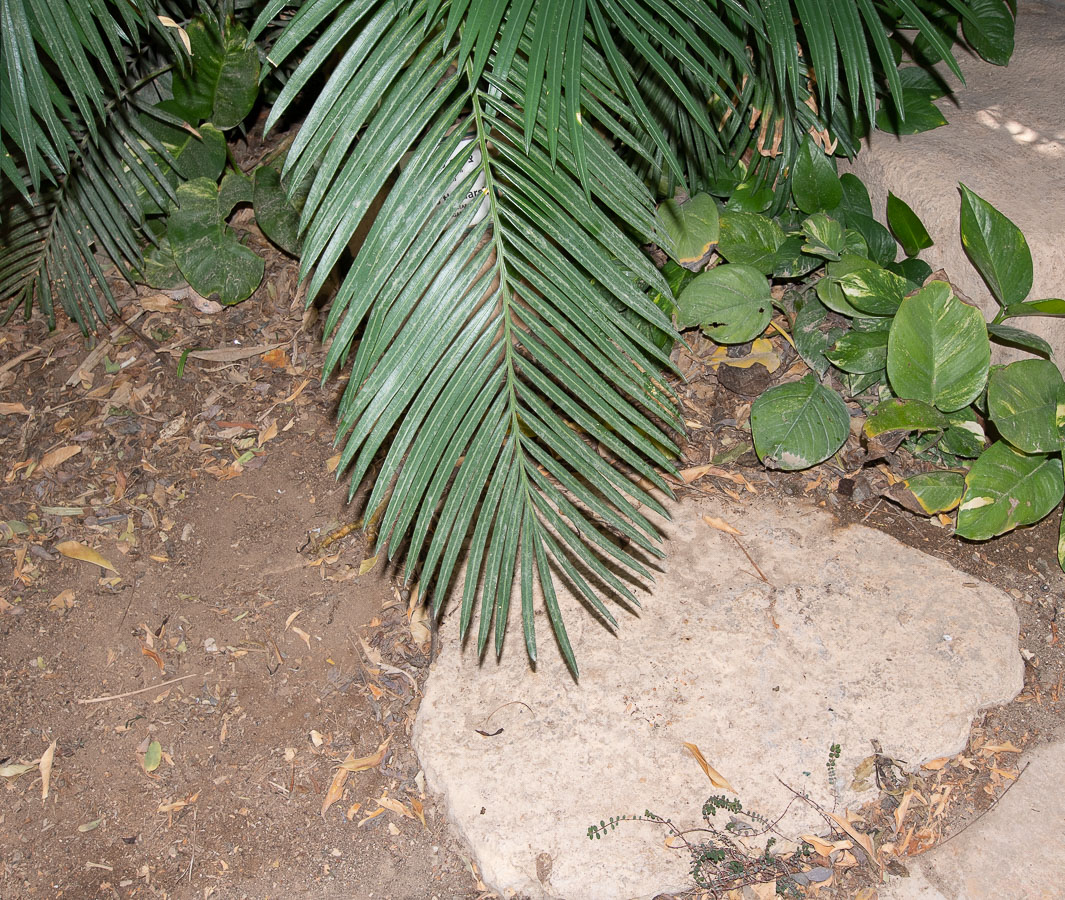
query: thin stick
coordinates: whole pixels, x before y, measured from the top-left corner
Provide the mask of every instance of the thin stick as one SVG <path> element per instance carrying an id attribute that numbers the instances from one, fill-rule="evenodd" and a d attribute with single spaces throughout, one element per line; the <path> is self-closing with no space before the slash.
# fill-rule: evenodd
<path id="1" fill-rule="evenodd" d="M 755 569 L 758 574 L 758 576 L 763 582 L 772 587 L 775 587 L 766 577 L 744 546 L 739 542 L 735 535 L 731 535 L 738 546 Z"/>
<path id="2" fill-rule="evenodd" d="M 100 697 L 81 699 L 76 700 L 78 704 L 88 704 L 111 701 L 128 697 L 154 690 L 194 677 L 198 677 L 198 673 L 193 673 L 187 675 L 165 681 L 156 685 L 152 685 L 138 689 L 118 694 Z"/>

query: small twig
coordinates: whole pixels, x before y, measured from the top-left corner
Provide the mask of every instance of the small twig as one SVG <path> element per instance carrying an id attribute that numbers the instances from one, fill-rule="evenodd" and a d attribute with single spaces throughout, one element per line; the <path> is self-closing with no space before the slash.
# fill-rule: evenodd
<path id="1" fill-rule="evenodd" d="M 198 677 L 198 673 L 194 673 L 168 680 L 161 683 L 122 693 L 113 695 L 91 698 L 85 698 L 76 700 L 78 704 L 88 704 L 111 701 L 128 697 L 154 690 L 194 677 Z"/>
<path id="2" fill-rule="evenodd" d="M 766 577 L 744 546 L 739 541 L 735 535 L 730 535 L 749 561 L 756 571 L 759 577 L 763 582 L 772 587 L 775 587 Z"/>
<path id="3" fill-rule="evenodd" d="M 42 347 L 33 347 L 0 365 L 0 375 L 17 366 L 22 362 L 31 358 L 42 352 Z"/>
<path id="4" fill-rule="evenodd" d="M 988 807 L 959 830 L 933 846 L 935 849 L 941 847 L 951 840 L 963 833 L 971 826 L 992 810 L 997 805 L 1024 773 L 1031 764 L 1029 760 L 1024 766 L 1017 775 L 1015 779 L 1009 783 L 1000 795 L 992 801 Z"/>
<path id="5" fill-rule="evenodd" d="M 882 498 L 878 498 L 876 502 L 870 510 L 866 514 L 861 521 L 863 523 L 868 520 L 868 519 L 876 510 L 882 502 Z"/>

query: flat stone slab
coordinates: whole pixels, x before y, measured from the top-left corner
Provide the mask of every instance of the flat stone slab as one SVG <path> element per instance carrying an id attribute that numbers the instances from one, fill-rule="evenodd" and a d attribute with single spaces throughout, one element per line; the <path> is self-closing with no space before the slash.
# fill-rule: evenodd
<path id="1" fill-rule="evenodd" d="M 840 167 L 858 174 L 870 189 L 875 215 L 884 216 L 888 190 L 907 202 L 922 219 L 936 246 L 921 253 L 934 269 L 944 268 L 953 282 L 991 316 L 999 309 L 962 247 L 960 236 L 960 181 L 1010 218 L 1024 232 L 1034 259 L 1034 284 L 1029 299 L 1065 297 L 1065 106 L 1065 69 L 1060 62 L 1065 40 L 1065 3 L 1030 0 L 1019 4 L 1014 55 L 1008 67 L 994 66 L 975 57 L 958 56 L 967 83 L 963 86 L 949 73 L 944 77 L 957 96 L 936 101 L 950 124 L 928 132 L 901 138 L 875 131 L 854 162 Z M 1051 344 L 1060 367 L 1065 357 L 1065 319 L 1022 318 L 1007 323 L 1039 334 Z M 1014 359 L 1018 353 L 997 349 L 995 358 Z"/>
<path id="2" fill-rule="evenodd" d="M 1055 900 L 1065 892 L 1065 765 L 1065 738 L 1055 742 L 1040 748 L 1020 761 L 1029 767 L 995 807 L 958 836 L 913 860 L 904 860 L 912 876 L 904 879 L 891 879 L 880 893 L 880 900 L 1000 900 Z"/>
<path id="3" fill-rule="evenodd" d="M 691 742 L 737 791 L 743 806 L 775 819 L 793 798 L 778 777 L 828 809 L 852 808 L 868 797 L 849 790 L 852 773 L 878 739 L 885 753 L 912 765 L 963 750 L 972 719 L 981 708 L 1009 701 L 1023 687 L 1016 614 L 1007 595 L 880 532 L 861 526 L 841 527 L 822 510 L 799 504 L 776 507 L 764 500 L 748 506 L 708 500 L 679 504 L 669 525 L 666 569 L 639 616 L 623 614 L 615 637 L 563 589 L 558 593 L 581 670 L 580 684 L 573 682 L 554 647 L 545 615 L 536 613 L 541 661 L 530 671 L 516 620 L 500 663 L 492 656 L 479 667 L 474 646 L 460 647 L 454 618 L 444 621 L 441 651 L 430 676 L 414 729 L 414 743 L 430 788 L 442 795 L 452 823 L 470 846 L 485 881 L 505 897 L 622 900 L 690 887 L 687 856 L 664 847 L 665 832 L 652 824 L 626 823 L 598 842 L 588 840 L 587 827 L 611 816 L 653 811 L 685 827 L 701 825 L 701 806 L 714 788 L 683 744 Z M 780 824 L 787 835 L 825 831 L 821 818 L 806 804 L 795 803 Z M 842 745 L 834 790 L 826 768 L 830 745 Z M 743 533 L 738 538 L 707 525 L 704 515 L 723 520 Z"/>

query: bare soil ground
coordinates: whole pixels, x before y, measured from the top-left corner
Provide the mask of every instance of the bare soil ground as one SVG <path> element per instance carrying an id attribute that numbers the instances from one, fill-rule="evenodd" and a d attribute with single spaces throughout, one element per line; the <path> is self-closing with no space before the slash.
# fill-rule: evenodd
<path id="1" fill-rule="evenodd" d="M 124 315 L 148 342 L 120 324 L 93 346 L 66 322 L 50 335 L 38 321 L 9 325 L 0 335 L 0 773 L 0 896 L 7 898 L 393 898 L 490 898 L 426 792 L 408 740 L 429 662 L 428 632 L 398 572 L 371 558 L 359 530 L 343 531 L 360 513 L 332 472 L 333 407 L 342 382 L 318 387 L 321 353 L 314 325 L 305 326 L 293 264 L 274 254 L 263 287 L 243 305 L 213 314 L 197 311 L 192 301 L 143 289 L 120 294 Z M 900 857 L 932 847 L 989 807 L 1018 774 L 1017 754 L 1061 725 L 1065 656 L 1058 633 L 1065 583 L 1054 559 L 1057 518 L 983 546 L 956 541 L 947 528 L 905 512 L 882 496 L 905 459 L 865 465 L 856 440 L 826 465 L 799 474 L 766 473 L 756 462 L 743 426 L 754 386 L 710 361 L 711 348 L 695 342 L 682 394 L 691 430 L 685 466 L 714 465 L 684 490 L 727 492 L 753 503 L 774 492 L 805 496 L 848 521 L 864 521 L 1009 591 L 1020 614 L 1028 687 L 1017 700 L 977 721 L 967 753 L 910 777 L 917 793 L 896 835 L 891 824 L 902 794 L 885 789 L 878 806 L 864 811 L 869 832 L 890 828 Z M 875 897 L 875 871 L 824 857 L 837 874 L 820 896 Z M 218 352 L 183 361 L 181 353 L 196 347 Z"/>

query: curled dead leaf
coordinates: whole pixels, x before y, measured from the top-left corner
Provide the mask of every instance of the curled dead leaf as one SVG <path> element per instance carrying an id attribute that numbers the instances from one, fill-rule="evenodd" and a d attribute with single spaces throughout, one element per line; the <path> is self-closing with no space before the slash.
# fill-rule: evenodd
<path id="1" fill-rule="evenodd" d="M 709 779 L 714 786 L 721 789 L 726 790 L 734 794 L 737 793 L 727 780 L 710 765 L 703 755 L 698 746 L 693 743 L 684 742 L 684 747 L 688 749 Z"/>
<path id="2" fill-rule="evenodd" d="M 743 533 L 720 518 L 704 515 L 702 520 L 709 526 L 725 533 L 737 536 L 743 536 Z"/>
<path id="3" fill-rule="evenodd" d="M 53 740 L 44 752 L 41 757 L 38 764 L 42 782 L 42 801 L 48 798 L 50 786 L 50 781 L 57 741 Z"/>
<path id="4" fill-rule="evenodd" d="M 389 735 L 374 754 L 357 759 L 355 759 L 350 751 L 347 757 L 340 765 L 340 769 L 349 772 L 357 772 L 374 768 L 382 762 L 391 739 Z"/>

